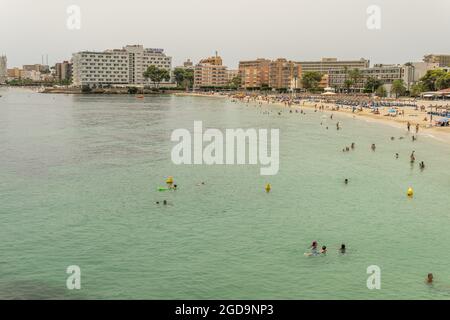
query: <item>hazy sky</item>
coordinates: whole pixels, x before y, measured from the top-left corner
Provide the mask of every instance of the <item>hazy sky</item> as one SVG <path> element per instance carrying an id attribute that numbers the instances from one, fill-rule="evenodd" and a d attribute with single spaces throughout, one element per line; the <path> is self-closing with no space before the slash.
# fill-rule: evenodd
<path id="1" fill-rule="evenodd" d="M 48 54 L 50 64 L 60 60 L 70 59 L 72 53 L 84 50 L 103 50 L 109 48 L 120 48 L 127 44 L 142 44 L 146 47 L 164 48 L 167 54 L 173 57 L 173 66 L 178 65 L 188 57 L 197 62 L 200 58 L 210 56 L 216 49 L 230 68 L 237 68 L 238 61 L 260 57 L 271 58 L 285 57 L 294 60 L 316 60 L 322 57 L 336 57 L 340 59 L 358 59 L 362 57 L 370 59 L 372 63 L 402 63 L 410 61 L 420 61 L 425 53 L 450 53 L 450 0 L 134 0 L 0 0 L 0 54 L 7 54 L 9 67 L 41 62 L 41 54 Z M 65 24 L 69 16 L 66 12 L 68 5 L 78 5 L 81 10 L 81 30 L 69 30 Z M 378 5 L 381 9 L 381 30 L 369 30 L 365 24 L 369 16 L 366 11 L 370 5 Z"/>

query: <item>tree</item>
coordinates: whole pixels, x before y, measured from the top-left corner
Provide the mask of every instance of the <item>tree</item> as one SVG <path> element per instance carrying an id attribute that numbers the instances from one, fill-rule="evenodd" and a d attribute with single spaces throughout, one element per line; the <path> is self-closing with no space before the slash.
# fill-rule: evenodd
<path id="1" fill-rule="evenodd" d="M 322 78 L 322 74 L 318 72 L 305 72 L 302 77 L 301 82 L 303 87 L 307 90 L 313 90 L 313 91 L 317 89 L 320 82 Z"/>
<path id="2" fill-rule="evenodd" d="M 241 86 L 242 80 L 240 76 L 239 75 L 235 77 L 230 81 L 230 83 L 229 84 L 231 88 L 236 89 L 237 89 Z"/>
<path id="3" fill-rule="evenodd" d="M 422 83 L 412 84 L 410 95 L 414 97 L 420 96 L 421 93 L 425 91 L 425 89 Z"/>
<path id="4" fill-rule="evenodd" d="M 397 98 L 400 96 L 405 94 L 406 92 L 406 88 L 402 79 L 396 79 L 398 80 L 394 80 L 392 86 L 391 91 L 396 97 Z"/>
<path id="5" fill-rule="evenodd" d="M 187 88 L 192 87 L 194 78 L 194 71 L 193 69 L 181 68 L 179 67 L 174 69 L 174 75 L 175 83 L 176 81 L 178 87 L 183 87 Z"/>
<path id="6" fill-rule="evenodd" d="M 383 82 L 376 78 L 370 77 L 366 80 L 364 90 L 365 93 L 374 93 L 379 87 L 383 85 Z"/>
<path id="7" fill-rule="evenodd" d="M 385 88 L 383 87 L 385 86 L 380 86 L 376 91 L 376 95 L 379 97 L 385 97 L 387 96 L 387 92 Z"/>
<path id="8" fill-rule="evenodd" d="M 88 85 L 83 85 L 81 89 L 82 93 L 90 93 L 92 90 L 90 86 Z"/>
<path id="9" fill-rule="evenodd" d="M 169 70 L 161 68 L 159 68 L 153 65 L 150 65 L 147 69 L 143 74 L 143 75 L 145 79 L 149 79 L 153 82 L 155 87 L 159 89 L 159 84 L 164 80 L 169 81 L 170 79 L 170 74 Z"/>
<path id="10" fill-rule="evenodd" d="M 445 85 L 445 79 L 447 72 L 446 72 L 442 69 L 435 69 L 433 70 L 428 70 L 426 74 L 420 80 L 420 81 L 423 85 L 425 91 L 434 91 L 438 90 L 437 86 Z M 439 78 L 441 80 L 438 82 Z"/>
<path id="11" fill-rule="evenodd" d="M 184 77 L 184 81 L 183 82 L 184 86 L 188 88 L 192 88 L 194 83 L 194 69 L 185 69 Z"/>
<path id="12" fill-rule="evenodd" d="M 350 89 L 353 85 L 353 81 L 349 79 L 346 79 L 344 82 L 344 88 L 345 88 L 348 93 Z"/>
<path id="13" fill-rule="evenodd" d="M 349 78 L 350 78 L 352 83 L 353 89 L 355 89 L 358 84 L 359 80 L 362 78 L 362 74 L 360 70 L 356 68 L 354 69 L 353 69 L 348 72 Z"/>
<path id="14" fill-rule="evenodd" d="M 128 87 L 127 91 L 129 95 L 130 94 L 137 94 L 138 92 L 138 88 L 136 87 Z"/>
<path id="15" fill-rule="evenodd" d="M 176 67 L 173 72 L 174 76 L 174 79 L 177 84 L 177 86 L 181 87 L 185 79 L 185 68 L 184 68 Z"/>
<path id="16" fill-rule="evenodd" d="M 442 75 L 436 79 L 435 86 L 437 90 L 440 90 L 450 88 L 450 72 L 446 72 L 448 73 Z"/>

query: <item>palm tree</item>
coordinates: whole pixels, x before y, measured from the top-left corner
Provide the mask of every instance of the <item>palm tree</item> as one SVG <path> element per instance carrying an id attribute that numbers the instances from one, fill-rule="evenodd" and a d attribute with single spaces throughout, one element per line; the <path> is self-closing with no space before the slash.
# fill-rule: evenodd
<path id="1" fill-rule="evenodd" d="M 362 75 L 361 71 L 359 69 L 355 68 L 356 69 L 352 69 L 349 73 L 349 76 L 352 81 L 352 83 L 354 87 L 353 90 L 357 86 L 360 79 L 361 79 Z"/>

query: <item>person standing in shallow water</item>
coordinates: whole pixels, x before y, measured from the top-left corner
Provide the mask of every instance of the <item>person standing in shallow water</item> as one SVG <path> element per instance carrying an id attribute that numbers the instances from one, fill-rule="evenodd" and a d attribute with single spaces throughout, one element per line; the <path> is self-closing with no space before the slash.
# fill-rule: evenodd
<path id="1" fill-rule="evenodd" d="M 428 273 L 426 280 L 427 285 L 428 284 L 432 284 L 433 282 L 434 277 L 432 273 Z"/>
<path id="2" fill-rule="evenodd" d="M 375 151 L 376 150 L 376 146 L 377 145 L 373 144 L 371 146 L 372 151 Z"/>

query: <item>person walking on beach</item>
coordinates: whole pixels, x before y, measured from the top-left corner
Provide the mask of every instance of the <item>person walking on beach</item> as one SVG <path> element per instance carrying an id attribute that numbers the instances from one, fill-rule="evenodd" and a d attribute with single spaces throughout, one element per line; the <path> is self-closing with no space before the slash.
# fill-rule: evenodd
<path id="1" fill-rule="evenodd" d="M 409 133 L 410 131 L 410 127 L 411 125 L 409 121 L 407 123 L 407 129 Z"/>
<path id="2" fill-rule="evenodd" d="M 419 131 L 419 124 L 416 124 L 416 135 Z"/>

